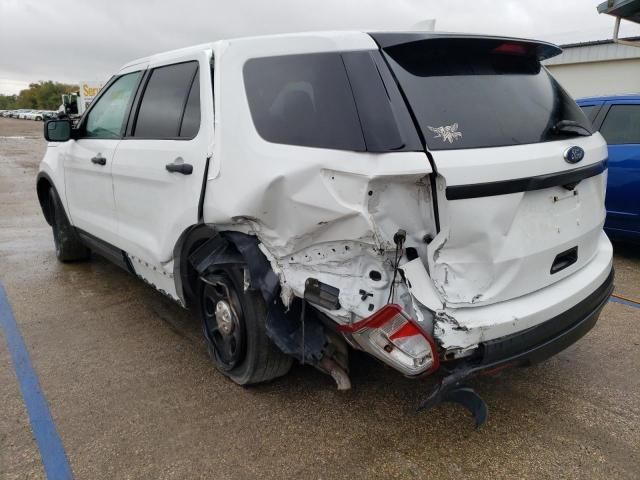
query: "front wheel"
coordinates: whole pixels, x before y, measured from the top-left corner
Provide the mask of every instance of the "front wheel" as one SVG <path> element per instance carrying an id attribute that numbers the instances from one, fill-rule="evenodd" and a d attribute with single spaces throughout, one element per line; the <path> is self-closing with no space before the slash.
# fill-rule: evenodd
<path id="1" fill-rule="evenodd" d="M 279 350 L 267 336 L 265 324 L 267 312 L 266 304 L 258 291 L 244 288 L 244 282 L 241 268 L 229 267 L 211 275 L 201 282 L 200 297 L 200 313 L 210 356 L 217 369 L 236 383 L 242 385 L 248 385 L 268 381 L 284 375 L 288 372 L 294 360 Z"/>
<path id="2" fill-rule="evenodd" d="M 56 256 L 60 262 L 66 262 L 84 260 L 88 259 L 90 255 L 90 250 L 82 244 L 77 234 L 68 219 L 56 191 L 52 187 L 49 191 L 49 198 L 50 218 L 56 252 Z"/>

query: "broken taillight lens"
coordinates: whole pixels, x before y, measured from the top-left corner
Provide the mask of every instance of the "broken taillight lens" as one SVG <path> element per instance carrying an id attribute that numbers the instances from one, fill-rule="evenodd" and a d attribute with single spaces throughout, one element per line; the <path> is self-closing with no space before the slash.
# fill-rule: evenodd
<path id="1" fill-rule="evenodd" d="M 376 357 L 407 375 L 416 375 L 437 370 L 439 362 L 434 341 L 431 336 L 421 330 L 399 305 L 393 304 L 388 304 L 369 317 L 355 324 L 340 326 L 339 330 L 345 333 L 350 333 L 359 346 Z"/>

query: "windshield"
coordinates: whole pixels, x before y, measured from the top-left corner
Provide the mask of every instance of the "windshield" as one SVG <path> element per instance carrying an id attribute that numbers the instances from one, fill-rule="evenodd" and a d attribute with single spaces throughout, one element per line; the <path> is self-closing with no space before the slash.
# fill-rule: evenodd
<path id="1" fill-rule="evenodd" d="M 569 121 L 587 129 L 586 135 L 592 131 L 590 123 L 574 101 L 531 53 L 528 46 L 509 41 L 492 39 L 429 39 L 384 48 L 384 53 L 404 92 L 430 150 L 443 150 L 520 145 L 558 140 L 578 135 L 579 129 L 562 128 Z"/>

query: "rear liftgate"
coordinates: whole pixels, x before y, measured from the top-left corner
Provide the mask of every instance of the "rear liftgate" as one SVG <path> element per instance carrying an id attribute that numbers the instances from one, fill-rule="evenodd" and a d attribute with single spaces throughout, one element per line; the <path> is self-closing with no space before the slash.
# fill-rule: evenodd
<path id="1" fill-rule="evenodd" d="M 419 33 L 371 34 L 381 49 L 385 61 L 400 88 L 437 180 L 438 201 L 439 234 L 429 245 L 429 276 L 447 309 L 464 308 L 507 301 L 545 287 L 575 272 L 594 254 L 601 229 L 602 181 L 593 179 L 606 168 L 602 142 L 592 138 L 588 122 L 575 103 L 541 65 L 541 61 L 561 53 L 560 48 L 547 43 L 507 38 Z M 447 375 L 418 407 L 423 411 L 445 400 L 461 404 L 472 413 L 478 426 L 487 421 L 487 405 L 474 390 L 462 382 L 467 378 L 526 362 L 519 356 L 514 360 L 491 365 L 466 358 L 454 361 Z M 584 165 L 568 166 L 566 152 L 573 148 L 581 151 Z M 443 333 L 438 339 L 445 353 L 458 348 L 453 334 L 448 345 Z M 453 318 L 448 331 L 462 327 Z M 520 344 L 525 352 L 530 344 Z"/>

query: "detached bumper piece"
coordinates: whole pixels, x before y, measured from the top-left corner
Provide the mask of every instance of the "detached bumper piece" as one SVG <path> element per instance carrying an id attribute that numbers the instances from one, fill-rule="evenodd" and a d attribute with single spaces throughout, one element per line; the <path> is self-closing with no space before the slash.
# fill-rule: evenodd
<path id="1" fill-rule="evenodd" d="M 486 422 L 488 415 L 488 407 L 482 399 L 471 387 L 465 386 L 464 382 L 476 376 L 495 373 L 506 368 L 531 365 L 547 359 L 563 350 L 583 337 L 596 323 L 602 309 L 608 300 L 614 288 L 614 274 L 613 269 L 606 281 L 588 297 L 567 311 L 533 328 L 507 336 L 485 342 L 480 347 L 476 356 L 457 363 L 440 382 L 419 405 L 418 410 L 428 409 L 442 402 L 450 401 L 460 404 L 469 410 L 474 417 L 477 428 Z"/>

